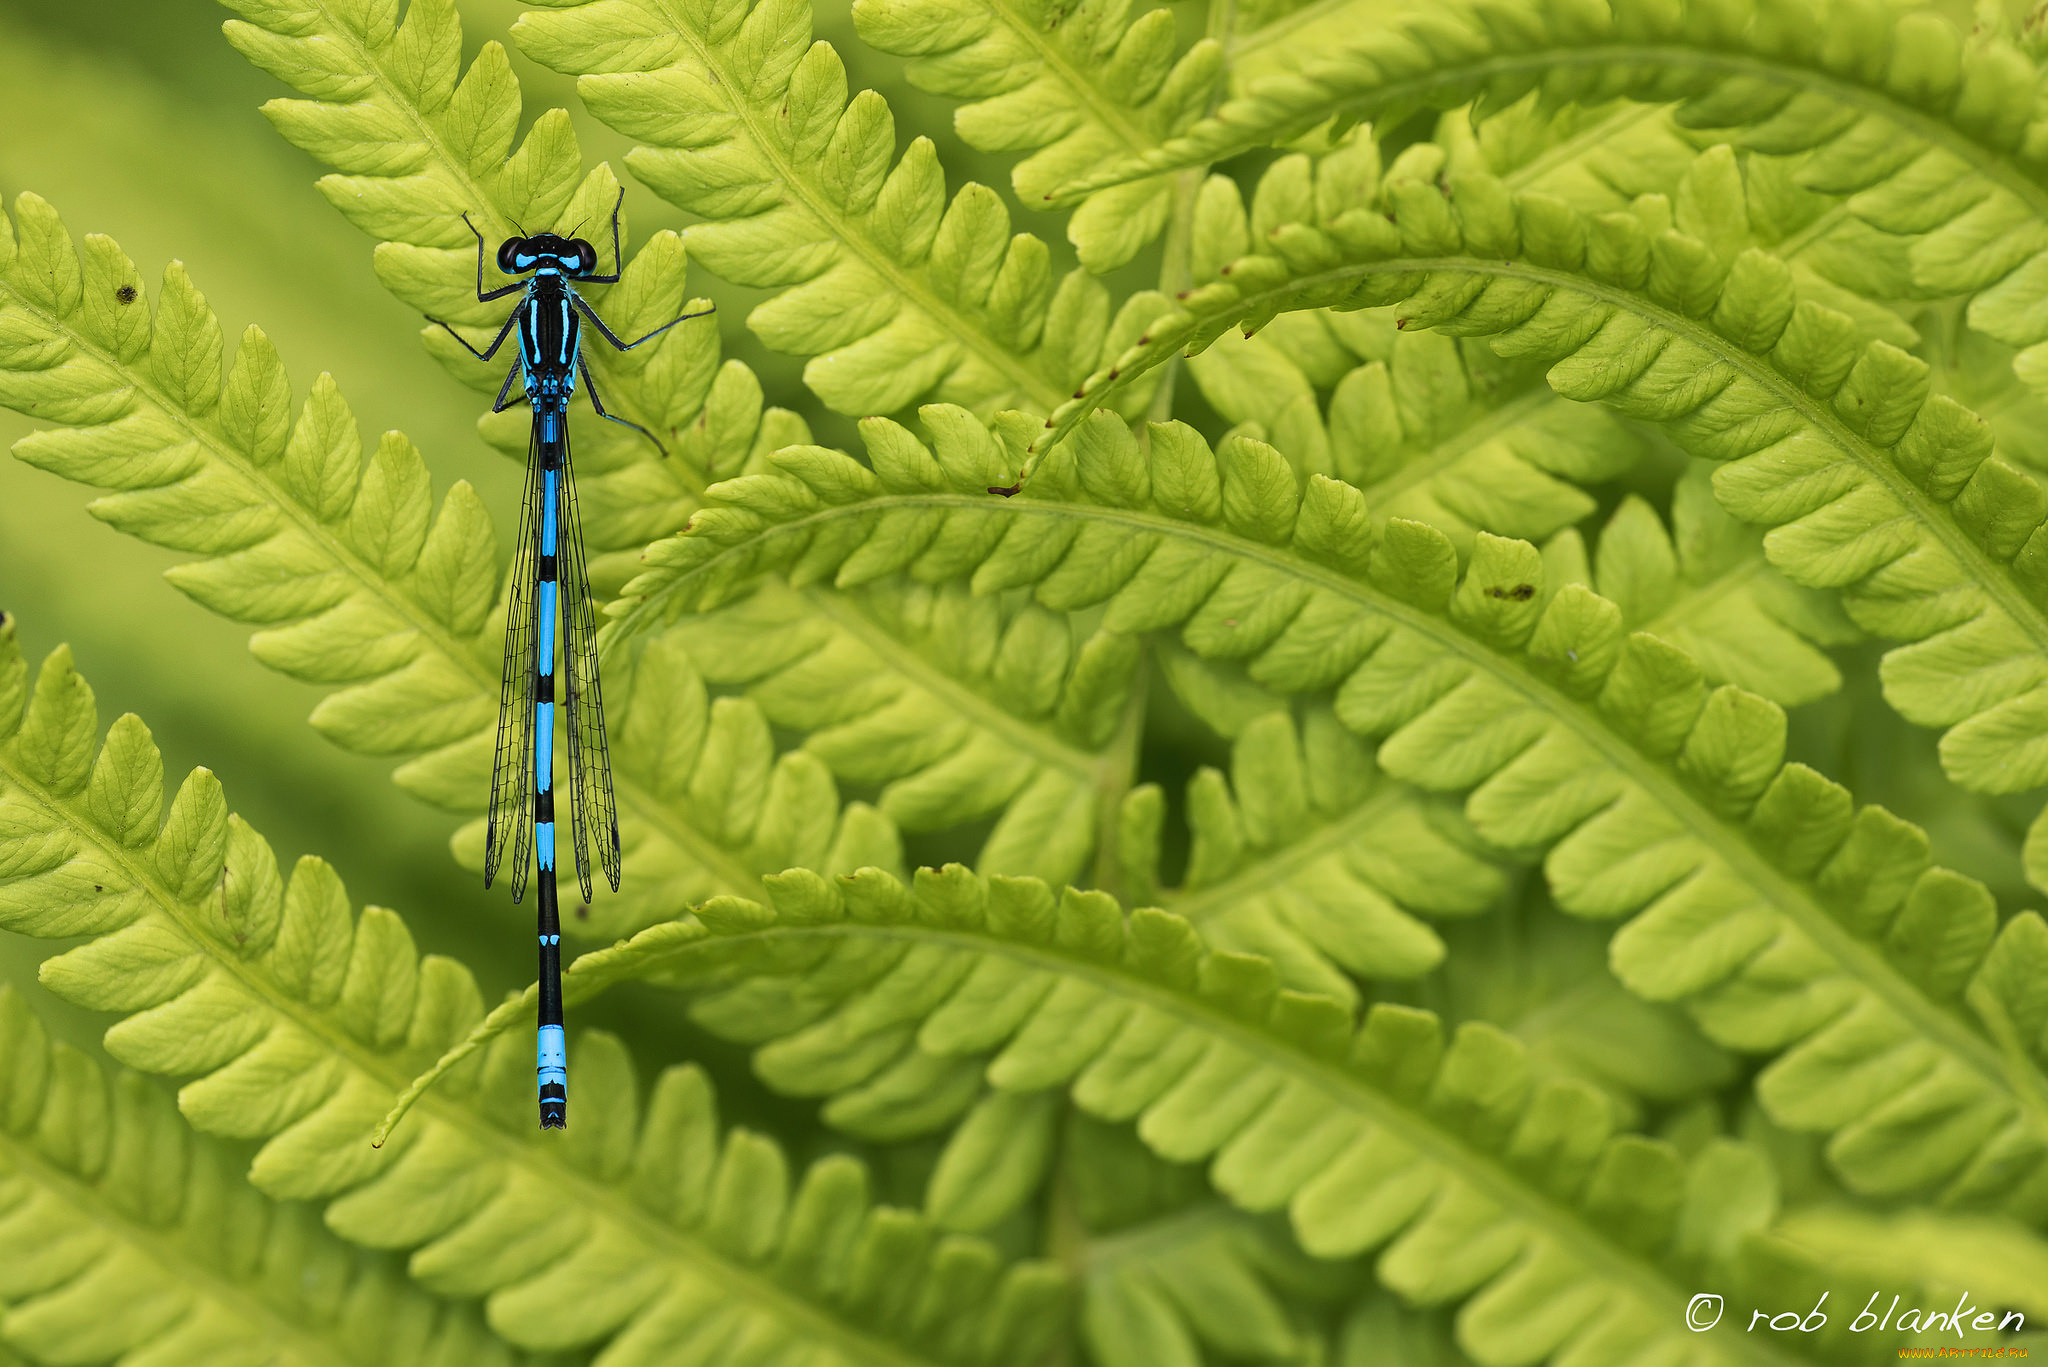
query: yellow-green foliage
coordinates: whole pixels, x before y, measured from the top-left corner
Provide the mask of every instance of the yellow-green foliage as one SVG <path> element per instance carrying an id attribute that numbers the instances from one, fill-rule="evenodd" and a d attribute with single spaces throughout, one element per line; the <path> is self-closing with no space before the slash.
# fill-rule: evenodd
<path id="1" fill-rule="evenodd" d="M 16 179 L 0 225 L 0 401 L 26 418 L 4 486 L 0 544 L 0 625 L 0 1162 L 0 1364 L 599 1362 L 607 1367 L 1186 1367 L 1257 1362 L 1403 1367 L 1763 1367 L 1888 1361 L 1909 1344 L 2023 1345 L 2048 1313 L 2048 923 L 2030 904 L 2048 868 L 2048 82 L 2032 17 L 1852 0 L 1212 0 L 1185 13 L 1132 0 L 544 0 L 228 0 L 231 49 L 286 88 L 262 108 L 341 218 L 310 228 L 300 167 L 227 204 L 116 155 L 95 173 L 229 243 L 360 229 L 291 346 L 220 317 L 185 264 L 148 269 Z M 606 401 L 670 449 L 577 416 L 579 496 L 600 595 L 625 882 L 570 918 L 573 1130 L 532 1132 L 530 925 L 474 887 L 496 718 L 512 467 L 449 429 L 501 382 L 417 314 L 483 330 L 470 233 L 598 232 L 625 176 L 633 226 L 621 282 L 592 293 L 626 336 L 711 300 L 721 309 L 632 354 L 591 353 Z M 6 101 L 110 109 L 105 125 L 10 114 L 10 140 L 67 193 L 63 156 L 149 145 L 153 115 L 83 38 L 0 7 L 23 34 Z M 1994 1328 L 1853 1328 L 1870 1293 L 1996 1312 Z M 131 542 L 169 551 L 173 595 L 134 583 Z M 480 417 L 482 446 L 523 457 L 523 413 Z M 88 672 L 165 727 L 103 721 Z M 297 310 L 304 297 L 235 279 L 230 294 Z M 1720 1324 L 1687 1326 L 1697 1292 L 1726 1299 Z M 1820 1303 L 1825 1326 L 1749 1327 Z M 364 440 L 356 408 L 415 427 Z M 279 689 L 236 673 L 240 635 Z"/>

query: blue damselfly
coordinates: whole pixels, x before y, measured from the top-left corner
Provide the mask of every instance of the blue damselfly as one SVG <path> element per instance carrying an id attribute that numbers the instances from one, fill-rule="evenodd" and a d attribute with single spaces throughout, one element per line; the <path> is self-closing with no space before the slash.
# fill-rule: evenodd
<path id="1" fill-rule="evenodd" d="M 588 848 L 593 842 L 612 889 L 620 884 L 620 844 L 598 669 L 595 622 L 572 473 L 567 411 L 579 377 L 597 415 L 640 432 L 662 450 L 652 431 L 605 411 L 579 344 L 584 319 L 615 349 L 632 350 L 702 312 L 684 315 L 629 343 L 616 336 L 574 287 L 619 281 L 619 214 L 623 190 L 611 216 L 615 270 L 598 276 L 596 250 L 587 240 L 548 233 L 507 238 L 496 252 L 500 272 L 527 278 L 486 293 L 484 286 L 485 238 L 463 215 L 478 244 L 476 296 L 483 303 L 519 292 L 521 299 L 488 347 L 480 351 L 442 320 L 431 318 L 480 360 L 491 360 L 516 329 L 519 353 L 492 407 L 494 413 L 527 401 L 533 412 L 521 523 L 512 566 L 498 727 L 486 842 L 484 883 L 488 888 L 508 855 L 514 902 L 522 900 L 530 862 L 538 871 L 539 989 L 537 1075 L 541 1128 L 566 1126 L 567 1072 L 561 994 L 553 771 L 557 615 L 566 676 L 564 733 L 571 788 L 571 841 L 583 900 L 593 897 Z"/>

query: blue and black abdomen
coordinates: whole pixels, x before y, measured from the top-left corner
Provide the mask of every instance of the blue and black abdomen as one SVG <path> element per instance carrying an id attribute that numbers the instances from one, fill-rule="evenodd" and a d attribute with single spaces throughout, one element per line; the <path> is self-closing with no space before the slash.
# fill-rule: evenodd
<path id="1" fill-rule="evenodd" d="M 533 763 L 535 785 L 533 815 L 538 868 L 539 982 L 540 988 L 537 1064 L 541 1128 L 563 1128 L 566 1123 L 566 1057 L 560 989 L 560 928 L 556 892 L 553 757 L 560 492 L 563 471 L 560 445 L 543 445 L 540 453 L 541 495 L 536 564 L 534 706 L 536 718 Z"/>

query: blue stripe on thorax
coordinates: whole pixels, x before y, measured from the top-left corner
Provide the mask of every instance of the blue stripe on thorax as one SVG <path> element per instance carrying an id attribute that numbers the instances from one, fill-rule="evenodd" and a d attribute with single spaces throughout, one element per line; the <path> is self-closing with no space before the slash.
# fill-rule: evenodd
<path id="1" fill-rule="evenodd" d="M 581 330 L 574 312 L 576 295 L 554 269 L 542 267 L 534 278 L 552 277 L 545 292 L 531 287 L 520 305 L 518 332 L 523 385 L 535 412 L 542 440 L 550 443 L 562 440 L 567 404 L 575 390 Z M 559 331 L 552 355 L 542 354 L 543 309 L 554 308 L 553 322 Z"/>

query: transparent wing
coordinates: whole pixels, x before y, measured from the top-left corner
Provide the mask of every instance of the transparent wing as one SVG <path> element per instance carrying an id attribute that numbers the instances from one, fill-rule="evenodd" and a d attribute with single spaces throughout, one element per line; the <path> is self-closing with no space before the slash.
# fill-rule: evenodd
<path id="1" fill-rule="evenodd" d="M 620 845 L 596 646 L 596 610 L 590 594 L 583 541 L 565 426 L 560 481 L 558 572 L 564 624 L 568 758 L 571 781 L 573 841 L 583 901 L 590 902 L 593 890 L 587 850 L 593 842 L 612 890 L 620 885 Z"/>
<path id="2" fill-rule="evenodd" d="M 535 611 L 536 549 L 540 534 L 540 463 L 537 451 L 530 446 L 525 490 L 510 576 L 500 706 L 486 840 L 484 884 L 490 886 L 508 852 L 513 900 L 521 901 L 532 862 L 536 648 L 537 626 Z"/>

